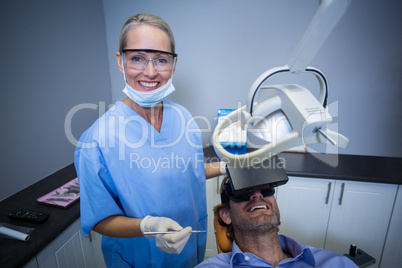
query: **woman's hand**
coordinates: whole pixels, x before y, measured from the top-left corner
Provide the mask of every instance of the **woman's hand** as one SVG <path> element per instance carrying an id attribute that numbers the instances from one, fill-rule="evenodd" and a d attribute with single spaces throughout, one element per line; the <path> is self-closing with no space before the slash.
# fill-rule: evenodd
<path id="1" fill-rule="evenodd" d="M 169 218 L 165 217 L 158 217 L 146 216 L 142 221 L 140 225 L 141 232 L 143 233 L 145 237 L 149 238 L 156 237 L 156 246 L 161 250 L 168 253 L 172 253 L 179 254 L 182 250 L 187 242 L 191 234 L 192 228 L 188 227 L 184 229 L 176 222 Z M 170 234 L 158 234 L 150 235 L 146 232 L 166 232 L 168 231 L 177 231 Z"/>

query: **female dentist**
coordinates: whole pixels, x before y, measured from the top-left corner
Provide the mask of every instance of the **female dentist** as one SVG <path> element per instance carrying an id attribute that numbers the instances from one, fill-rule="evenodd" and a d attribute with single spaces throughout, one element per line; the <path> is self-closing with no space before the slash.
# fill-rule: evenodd
<path id="1" fill-rule="evenodd" d="M 172 80 L 177 60 L 174 38 L 169 25 L 157 16 L 149 14 L 139 14 L 128 19 L 121 30 L 119 51 L 116 55 L 118 66 L 123 75 L 126 83 L 123 92 L 128 96 L 122 101 L 118 101 L 86 131 L 82 135 L 75 151 L 75 163 L 81 190 L 81 222 L 83 236 L 93 230 L 103 235 L 102 246 L 105 261 L 108 267 L 194 267 L 204 259 L 206 241 L 206 233 L 191 233 L 192 230 L 207 230 L 206 194 L 205 180 L 222 174 L 219 163 L 205 164 L 203 156 L 201 133 L 190 113 L 182 106 L 164 99 L 175 90 Z M 178 231 L 170 234 L 147 235 L 146 232 L 169 231 Z"/>

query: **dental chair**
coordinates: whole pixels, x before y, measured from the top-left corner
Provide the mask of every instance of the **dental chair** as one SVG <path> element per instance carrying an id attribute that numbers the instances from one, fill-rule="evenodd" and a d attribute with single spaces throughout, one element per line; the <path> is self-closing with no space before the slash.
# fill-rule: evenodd
<path id="1" fill-rule="evenodd" d="M 232 250 L 232 245 L 233 241 L 227 237 L 227 231 L 228 233 L 227 227 L 220 225 L 218 221 L 218 217 L 214 216 L 214 221 L 215 235 L 218 253 L 222 253 L 229 252 Z M 222 204 L 218 204 L 219 207 Z"/>
<path id="2" fill-rule="evenodd" d="M 217 245 L 218 254 L 232 251 L 232 245 L 233 241 L 227 237 L 228 228 L 219 224 L 217 216 L 214 216 L 214 223 L 216 243 Z M 358 267 L 363 268 L 368 267 L 376 262 L 376 259 L 369 255 L 361 249 L 356 247 L 356 245 L 352 244 L 349 249 L 349 253 L 345 254 L 344 255 L 353 261 Z M 218 204 L 218 206 L 220 205 L 222 204 Z"/>

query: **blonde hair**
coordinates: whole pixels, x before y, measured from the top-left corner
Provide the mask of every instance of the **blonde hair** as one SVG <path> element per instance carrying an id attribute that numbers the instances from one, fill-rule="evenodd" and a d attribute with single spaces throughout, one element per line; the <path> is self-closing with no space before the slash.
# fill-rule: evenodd
<path id="1" fill-rule="evenodd" d="M 129 18 L 122 27 L 119 40 L 119 51 L 126 49 L 128 31 L 133 27 L 140 25 L 149 25 L 154 26 L 165 32 L 168 36 L 170 41 L 171 52 L 175 54 L 175 43 L 173 33 L 169 25 L 162 19 L 158 16 L 151 14 L 144 13 L 142 14 L 138 14 Z"/>

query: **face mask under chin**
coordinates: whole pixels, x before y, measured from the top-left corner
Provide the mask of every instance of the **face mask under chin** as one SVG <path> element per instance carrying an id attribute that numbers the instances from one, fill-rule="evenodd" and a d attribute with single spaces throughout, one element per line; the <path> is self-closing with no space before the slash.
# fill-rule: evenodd
<path id="1" fill-rule="evenodd" d="M 142 107 L 153 107 L 175 91 L 175 88 L 172 82 L 174 66 L 173 67 L 171 73 L 170 79 L 165 84 L 154 90 L 145 92 L 137 90 L 133 88 L 127 83 L 126 76 L 126 70 L 123 57 L 122 59 L 124 80 L 125 82 L 125 87 L 123 91 L 131 100 L 135 102 Z"/>
<path id="2" fill-rule="evenodd" d="M 156 104 L 160 102 L 176 90 L 172 82 L 172 78 L 170 78 L 167 83 L 156 89 L 151 91 L 145 92 L 133 89 L 126 81 L 125 89 L 124 87 L 123 91 L 131 100 L 135 102 L 142 107 L 152 107 L 156 105 Z"/>

